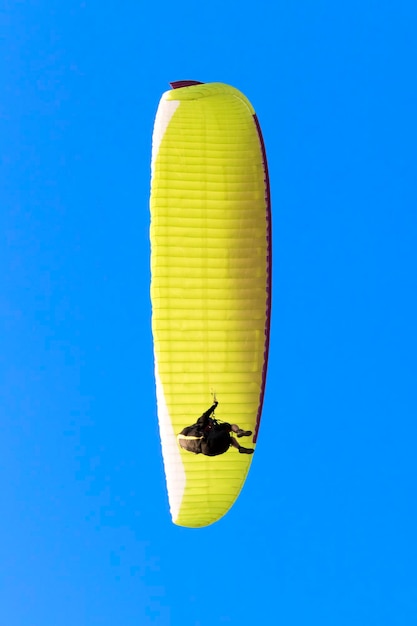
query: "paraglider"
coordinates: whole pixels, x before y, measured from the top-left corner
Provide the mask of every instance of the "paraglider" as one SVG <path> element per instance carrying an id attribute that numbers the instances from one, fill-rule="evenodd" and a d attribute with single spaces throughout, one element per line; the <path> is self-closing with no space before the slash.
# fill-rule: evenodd
<path id="1" fill-rule="evenodd" d="M 256 445 L 264 395 L 268 356 L 271 300 L 271 224 L 270 195 L 266 155 L 260 127 L 253 106 L 240 91 L 226 84 L 179 81 L 162 96 L 155 119 L 152 147 L 151 214 L 151 291 L 157 409 L 171 515 L 175 524 L 190 527 L 206 526 L 220 519 L 232 506 L 244 483 Z M 216 420 L 198 435 L 206 438 L 215 425 L 225 424 L 230 443 L 214 455 L 192 454 L 178 439 L 208 404 L 211 394 L 216 403 L 208 418 Z M 243 434 L 251 439 L 250 453 L 226 452 L 228 445 L 239 448 L 236 438 Z"/>
<path id="2" fill-rule="evenodd" d="M 219 422 L 214 416 L 214 412 L 218 405 L 217 399 L 212 406 L 199 417 L 196 423 L 186 427 L 176 436 L 179 444 L 183 449 L 196 454 L 203 454 L 207 456 L 216 456 L 224 453 L 232 447 L 236 448 L 241 454 L 253 454 L 254 448 L 246 448 L 239 443 L 234 436 L 235 433 L 238 438 L 251 436 L 253 431 L 246 431 L 242 429 L 236 424 L 230 424 L 226 422 Z"/>

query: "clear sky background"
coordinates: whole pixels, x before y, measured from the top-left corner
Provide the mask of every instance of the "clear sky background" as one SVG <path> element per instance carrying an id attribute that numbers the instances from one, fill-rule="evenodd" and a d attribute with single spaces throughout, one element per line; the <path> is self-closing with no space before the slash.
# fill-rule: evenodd
<path id="1" fill-rule="evenodd" d="M 413 626 L 417 623 L 416 386 L 417 254 L 416 128 L 417 3 L 398 0 L 312 0 L 239 2 L 230 0 L 160 2 L 89 0 L 2 0 L 0 10 L 0 339 L 0 623 L 8 626 L 228 626 L 259 624 L 294 626 Z M 252 101 L 262 126 L 269 160 L 273 216 L 273 308 L 270 363 L 260 437 L 250 473 L 239 500 L 225 518 L 204 530 L 176 528 L 170 520 L 156 414 L 149 292 L 149 203 L 151 138 L 156 107 L 170 80 L 226 81 L 243 91 Z"/>

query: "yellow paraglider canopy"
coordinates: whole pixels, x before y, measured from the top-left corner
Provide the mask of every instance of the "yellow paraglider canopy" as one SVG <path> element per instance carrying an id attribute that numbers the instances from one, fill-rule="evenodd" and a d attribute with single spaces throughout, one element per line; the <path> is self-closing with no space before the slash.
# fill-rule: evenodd
<path id="1" fill-rule="evenodd" d="M 151 198 L 151 294 L 158 415 L 170 506 L 173 522 L 186 527 L 200 527 L 213 523 L 227 512 L 240 492 L 252 459 L 232 448 L 220 456 L 194 455 L 178 447 L 176 436 L 184 427 L 193 423 L 211 404 L 211 391 L 215 390 L 219 400 L 216 417 L 254 432 L 252 443 L 256 443 L 264 393 L 269 341 L 271 279 L 271 233 L 269 183 L 264 145 L 254 109 L 246 97 L 235 88 L 221 83 L 204 84 L 187 81 L 173 84 L 174 89 L 163 94 L 156 117 L 153 138 Z"/>

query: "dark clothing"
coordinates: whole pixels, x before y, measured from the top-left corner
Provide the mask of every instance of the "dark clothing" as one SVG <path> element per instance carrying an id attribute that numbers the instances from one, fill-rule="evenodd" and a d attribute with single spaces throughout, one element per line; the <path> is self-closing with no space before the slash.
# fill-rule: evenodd
<path id="1" fill-rule="evenodd" d="M 210 456 L 215 456 L 223 453 L 227 451 L 231 444 L 231 435 L 230 437 L 231 425 L 228 423 L 219 423 L 211 417 L 218 403 L 216 402 L 204 413 L 203 413 L 196 423 L 183 429 L 177 438 L 180 446 L 186 450 L 197 454 L 201 453 Z"/>

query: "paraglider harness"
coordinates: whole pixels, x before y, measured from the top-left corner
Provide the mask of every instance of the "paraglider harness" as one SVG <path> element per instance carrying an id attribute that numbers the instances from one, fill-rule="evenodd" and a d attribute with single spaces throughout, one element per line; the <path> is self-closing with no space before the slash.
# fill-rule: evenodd
<path id="1" fill-rule="evenodd" d="M 177 436 L 177 440 L 180 446 L 185 449 L 198 455 L 201 451 L 197 446 L 197 440 L 208 442 L 210 433 L 218 431 L 229 432 L 231 428 L 229 424 L 215 417 L 214 413 L 215 407 L 210 407 L 210 409 L 201 416 L 196 424 L 185 429 L 188 434 L 179 433 Z M 223 450 L 214 454 L 215 455 L 223 452 L 226 450 Z M 213 410 L 208 416 L 207 414 L 212 408 Z M 194 430 L 197 425 L 198 431 Z M 213 456 L 213 454 L 206 453 L 210 456 Z M 202 418 L 204 418 L 204 422 L 202 424 Z"/>

